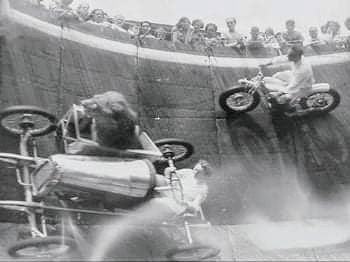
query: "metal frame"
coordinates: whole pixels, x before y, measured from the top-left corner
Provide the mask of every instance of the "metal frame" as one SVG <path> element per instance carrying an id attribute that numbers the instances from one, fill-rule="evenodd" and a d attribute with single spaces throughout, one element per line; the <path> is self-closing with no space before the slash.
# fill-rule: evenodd
<path id="1" fill-rule="evenodd" d="M 37 157 L 36 143 L 31 143 L 33 156 L 29 156 L 28 143 L 34 139 L 31 135 L 31 128 L 23 129 L 23 134 L 20 135 L 20 142 L 19 147 L 20 151 L 20 155 L 7 153 L 0 153 L 0 160 L 15 166 L 17 181 L 24 189 L 25 201 L 20 201 L 4 200 L 0 201 L 0 206 L 7 209 L 16 210 L 27 214 L 29 224 L 32 237 L 44 237 L 48 236 L 46 218 L 43 212 L 47 210 L 55 211 L 62 214 L 71 213 L 80 213 L 107 216 L 135 216 L 127 210 L 118 209 L 113 212 L 109 212 L 96 210 L 69 208 L 63 205 L 63 207 L 51 206 L 46 205 L 42 202 L 35 202 L 32 197 L 36 195 L 36 189 L 33 183 L 32 174 L 31 170 L 36 168 L 49 159 Z M 65 145 L 65 150 L 68 145 L 68 141 L 76 141 L 90 143 L 95 143 L 91 140 L 85 139 L 80 137 L 78 118 L 78 113 L 82 108 L 74 104 L 71 109 L 65 114 L 63 118 L 59 121 Z M 139 137 L 145 150 L 127 150 L 127 151 L 139 154 L 145 157 L 149 157 L 153 158 L 163 156 L 158 148 L 147 135 L 146 133 L 141 133 Z M 181 190 L 181 200 L 183 200 L 183 196 L 181 180 L 176 173 L 176 169 L 172 157 L 167 157 L 168 164 L 172 169 L 169 179 L 169 186 L 154 188 L 158 192 L 166 190 L 174 191 Z M 200 226 L 210 226 L 210 223 L 205 223 L 198 225 L 192 225 L 187 221 L 186 217 L 192 216 L 198 216 L 202 221 L 206 221 L 201 208 L 197 214 L 182 214 L 187 239 L 189 244 L 193 244 L 193 239 L 191 233 L 190 228 Z M 77 138 L 68 137 L 67 128 L 71 120 L 73 120 Z M 36 220 L 36 214 L 40 214 L 40 230 Z M 157 226 L 171 225 L 166 223 Z M 62 219 L 61 223 L 64 223 L 64 219 Z"/>

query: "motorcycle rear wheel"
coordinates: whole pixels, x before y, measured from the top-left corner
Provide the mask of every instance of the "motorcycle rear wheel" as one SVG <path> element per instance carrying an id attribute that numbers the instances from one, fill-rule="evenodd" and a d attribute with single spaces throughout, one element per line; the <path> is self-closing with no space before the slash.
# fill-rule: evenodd
<path id="1" fill-rule="evenodd" d="M 260 102 L 260 96 L 257 92 L 251 93 L 253 94 L 248 93 L 248 89 L 246 87 L 242 86 L 238 86 L 231 89 L 227 90 L 220 94 L 219 99 L 219 104 L 223 110 L 230 114 L 244 113 L 252 110 L 256 108 Z"/>
<path id="2" fill-rule="evenodd" d="M 315 109 L 314 113 L 327 113 L 335 109 L 340 103 L 340 96 L 338 92 L 334 89 L 330 89 L 329 91 L 325 91 L 317 92 L 311 94 L 301 101 L 300 103 L 303 108 L 306 108 Z"/>

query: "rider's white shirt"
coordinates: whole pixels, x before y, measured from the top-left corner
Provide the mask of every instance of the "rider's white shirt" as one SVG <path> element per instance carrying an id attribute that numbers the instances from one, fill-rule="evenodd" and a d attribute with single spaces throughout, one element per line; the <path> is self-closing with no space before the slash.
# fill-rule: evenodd
<path id="1" fill-rule="evenodd" d="M 286 88 L 286 92 L 292 95 L 297 95 L 301 92 L 306 91 L 311 89 L 315 81 L 314 79 L 312 67 L 310 63 L 308 62 L 307 62 L 303 57 L 299 63 L 291 63 L 291 71 L 289 71 L 289 78 L 287 82 L 288 84 Z M 274 58 L 272 61 L 273 64 L 283 63 L 288 62 L 288 58 L 286 56 L 280 57 Z M 285 73 L 287 72 L 282 72 Z"/>

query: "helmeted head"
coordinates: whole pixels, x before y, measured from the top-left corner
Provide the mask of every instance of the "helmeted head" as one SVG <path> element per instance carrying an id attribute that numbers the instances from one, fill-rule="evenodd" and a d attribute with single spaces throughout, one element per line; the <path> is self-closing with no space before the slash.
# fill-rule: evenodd
<path id="1" fill-rule="evenodd" d="M 303 49 L 299 46 L 296 45 L 291 47 L 290 48 L 288 52 L 288 60 L 295 63 L 300 61 L 304 52 L 303 53 Z"/>

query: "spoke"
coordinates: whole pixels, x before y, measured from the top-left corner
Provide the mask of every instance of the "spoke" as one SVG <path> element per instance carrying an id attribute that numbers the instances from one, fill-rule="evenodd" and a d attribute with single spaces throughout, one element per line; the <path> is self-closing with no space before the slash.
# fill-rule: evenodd
<path id="1" fill-rule="evenodd" d="M 327 93 L 317 93 L 308 97 L 307 102 L 307 106 L 313 108 L 324 110 L 331 106 L 333 104 L 334 100 L 333 96 Z"/>
<path id="2" fill-rule="evenodd" d="M 170 145 L 171 146 L 171 150 L 175 153 L 175 157 L 173 158 L 177 159 L 175 158 L 179 158 L 181 157 L 187 153 L 187 151 L 186 147 L 185 147 L 181 145 Z M 165 150 L 163 149 L 169 146 L 169 145 L 162 145 L 164 146 L 160 146 L 160 148 L 159 148 L 162 153 Z"/>
<path id="3" fill-rule="evenodd" d="M 14 132 L 15 133 L 22 133 L 23 129 L 21 128 L 20 124 L 22 121 L 23 117 L 23 113 L 19 113 L 17 114 L 13 114 L 6 117 L 1 121 L 1 125 L 10 131 Z M 30 118 L 32 122 L 35 123 L 35 130 L 43 130 L 47 128 L 47 127 L 51 125 L 50 121 L 45 117 L 40 115 L 34 114 L 27 114 L 27 117 L 31 117 Z"/>
<path id="4" fill-rule="evenodd" d="M 227 102 L 226 100 L 228 106 L 233 109 L 239 111 L 247 109 L 252 103 L 253 101 L 253 97 L 251 94 L 244 92 L 238 92 L 234 94 L 233 94 L 227 98 Z"/>

